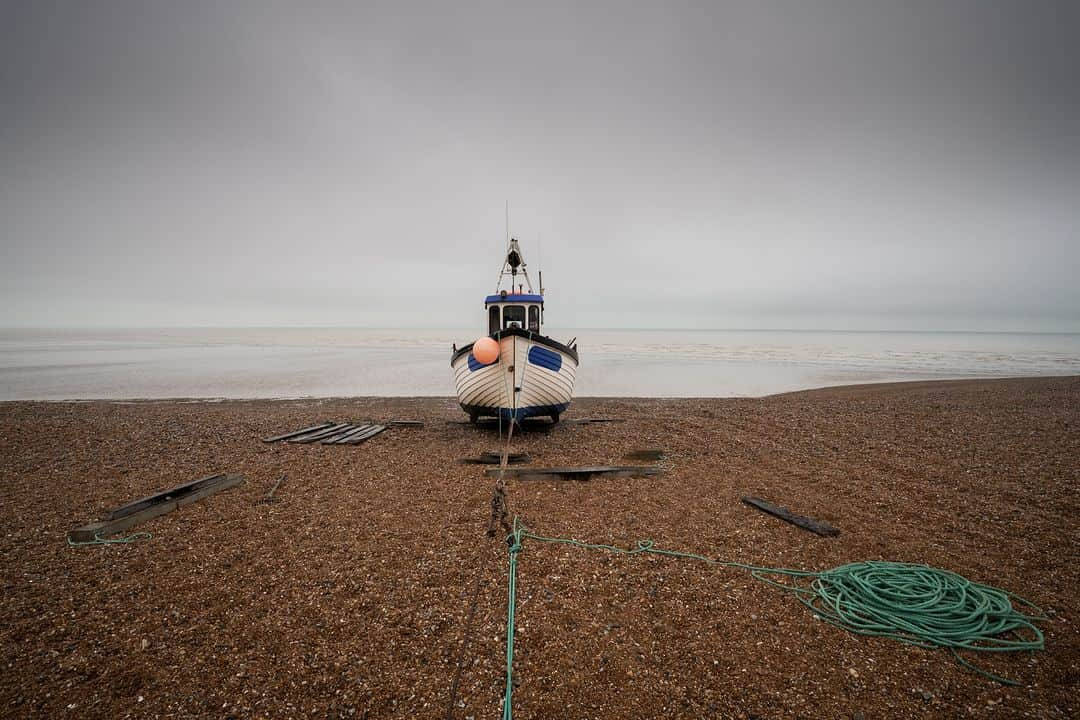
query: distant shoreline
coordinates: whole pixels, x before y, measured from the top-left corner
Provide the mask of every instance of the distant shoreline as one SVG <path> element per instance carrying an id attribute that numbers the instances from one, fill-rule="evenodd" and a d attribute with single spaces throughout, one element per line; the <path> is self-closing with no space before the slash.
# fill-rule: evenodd
<path id="1" fill-rule="evenodd" d="M 574 401 L 699 401 L 758 400 L 803 395 L 876 393 L 880 392 L 928 389 L 933 390 L 944 390 L 974 385 L 1017 382 L 1080 379 L 1080 374 L 1064 375 L 1025 375 L 985 378 L 955 378 L 855 383 L 833 385 L 754 396 L 578 396 Z M 395 395 L 317 396 L 289 397 L 157 397 L 33 399 L 0 400 L 0 405 L 36 403 L 41 404 L 170 404 L 275 403 L 318 401 L 430 401 L 443 400 L 457 402 L 453 395 Z"/>
<path id="2" fill-rule="evenodd" d="M 210 330 L 29 331 L 0 335 L 0 400 L 273 399 L 324 397 L 440 397 L 454 392 L 449 365 L 452 348 L 475 338 L 478 330 L 446 330 L 250 329 Z M 779 393 L 854 384 L 1080 374 L 1080 334 L 903 332 L 741 331 L 557 330 L 553 336 L 567 341 L 576 333 L 581 362 L 574 391 L 576 397 L 762 397 Z"/>

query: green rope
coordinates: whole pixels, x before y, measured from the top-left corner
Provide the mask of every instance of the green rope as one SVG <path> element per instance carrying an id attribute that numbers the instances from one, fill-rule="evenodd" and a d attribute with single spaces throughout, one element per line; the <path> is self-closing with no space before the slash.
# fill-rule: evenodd
<path id="1" fill-rule="evenodd" d="M 512 702 L 517 563 L 524 539 L 628 555 L 648 554 L 700 561 L 719 566 L 747 570 L 755 578 L 793 594 L 821 620 L 859 635 L 886 637 L 923 648 L 948 648 L 962 665 L 994 681 L 1012 685 L 1018 684 L 979 668 L 958 655 L 961 650 L 992 652 L 1032 651 L 1044 649 L 1044 635 L 1033 623 L 1048 619 L 1036 605 L 1005 590 L 974 582 L 953 572 L 920 564 L 882 561 L 858 562 L 819 572 L 757 566 L 655 547 L 652 540 L 640 540 L 633 549 L 533 534 L 515 517 L 513 531 L 507 539 L 509 546 L 509 585 L 506 658 L 506 686 L 503 710 L 503 720 L 512 720 Z M 1028 615 L 1013 605 L 1014 600 L 1036 612 Z M 768 575 L 794 578 L 791 583 L 770 579 Z M 799 579 L 811 579 L 809 586 L 796 584 Z"/>
<path id="2" fill-rule="evenodd" d="M 105 544 L 125 544 L 134 542 L 141 539 L 150 539 L 154 536 L 148 532 L 140 531 L 128 536 L 121 538 L 110 539 L 104 538 L 99 534 L 95 534 L 94 539 L 87 541 L 73 541 L 69 536 L 68 543 L 71 546 L 100 545 Z"/>
<path id="3" fill-rule="evenodd" d="M 515 516 L 514 525 L 515 529 L 512 535 L 514 539 L 509 548 L 508 614 L 507 631 L 505 693 L 503 707 L 503 720 L 512 720 L 513 659 L 514 651 L 513 647 L 515 626 L 516 580 L 517 560 L 522 548 L 521 543 L 522 531 L 518 529 L 518 520 Z"/>

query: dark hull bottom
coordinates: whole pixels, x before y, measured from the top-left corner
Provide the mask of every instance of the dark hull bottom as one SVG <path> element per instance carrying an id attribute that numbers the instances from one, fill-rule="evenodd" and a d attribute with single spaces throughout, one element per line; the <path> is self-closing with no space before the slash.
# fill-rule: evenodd
<path id="1" fill-rule="evenodd" d="M 471 416 L 482 417 L 496 417 L 506 422 L 519 421 L 527 418 L 559 415 L 567 409 L 570 403 L 563 403 L 557 405 L 531 406 L 513 409 L 469 405 L 461 404 L 462 409 Z"/>

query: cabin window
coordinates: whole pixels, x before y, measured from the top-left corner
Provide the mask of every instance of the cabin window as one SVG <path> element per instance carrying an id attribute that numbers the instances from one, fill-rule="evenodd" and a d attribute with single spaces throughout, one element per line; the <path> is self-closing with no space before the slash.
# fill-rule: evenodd
<path id="1" fill-rule="evenodd" d="M 524 306 L 512 305 L 503 307 L 503 326 L 507 328 L 512 327 L 524 328 L 525 324 L 525 310 Z"/>
<path id="2" fill-rule="evenodd" d="M 528 329 L 533 332 L 540 332 L 539 306 L 534 305 L 528 307 Z"/>
<path id="3" fill-rule="evenodd" d="M 500 314 L 498 306 L 491 306 L 489 309 L 489 334 L 493 334 L 499 331 L 500 327 Z"/>

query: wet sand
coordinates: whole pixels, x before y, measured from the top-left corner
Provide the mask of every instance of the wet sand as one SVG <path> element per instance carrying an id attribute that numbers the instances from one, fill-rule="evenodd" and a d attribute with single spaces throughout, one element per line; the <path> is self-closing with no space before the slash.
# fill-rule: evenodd
<path id="1" fill-rule="evenodd" d="M 1022 684 L 1007 688 L 966 671 L 946 653 L 852 635 L 816 620 L 797 600 L 738 571 L 661 557 L 624 557 L 538 543 L 526 544 L 519 562 L 515 718 L 790 717 L 1076 717 L 1080 673 L 1078 512 L 1080 508 L 1080 377 L 856 386 L 753 399 L 579 399 L 564 418 L 613 417 L 625 422 L 563 425 L 514 436 L 512 447 L 538 466 L 620 464 L 635 449 L 663 448 L 661 478 L 509 481 L 509 509 L 538 533 L 627 546 L 649 537 L 660 546 L 757 564 L 819 570 L 868 558 L 923 562 L 1016 592 L 1051 612 L 1045 652 L 970 658 Z M 499 716 L 503 688 L 507 566 L 506 544 L 485 537 L 493 486 L 482 467 L 456 461 L 503 447 L 495 431 L 470 426 L 450 398 L 359 398 L 293 401 L 0 403 L 0 503 L 2 564 L 0 714 L 7 717 L 345 717 L 488 718 Z M 134 498 L 219 470 L 244 474 L 245 484 L 142 525 L 154 538 L 125 545 L 68 547 L 64 533 Z M 323 420 L 423 419 L 423 428 L 396 427 L 357 448 L 262 443 L 258 438 Z M 840 527 L 840 537 L 823 539 L 740 504 L 751 493 Z M 463 665 L 455 707 L 447 707 L 459 657 Z M 274 504 L 259 502 L 284 473 Z"/>

